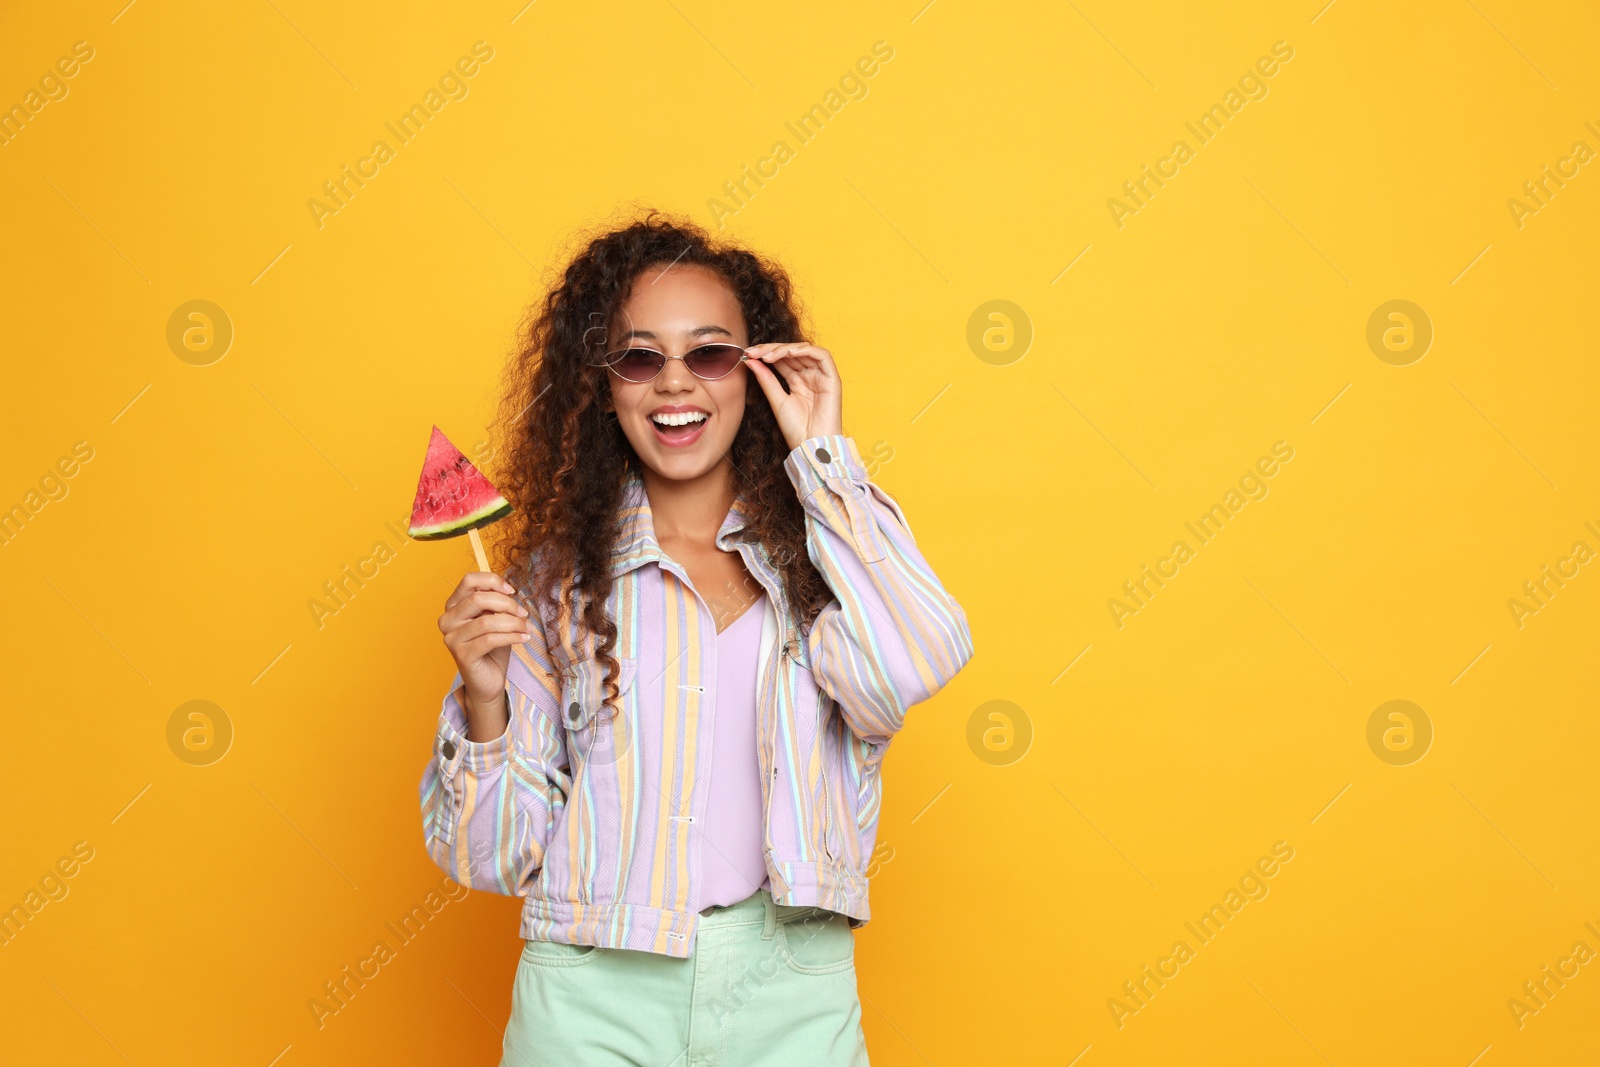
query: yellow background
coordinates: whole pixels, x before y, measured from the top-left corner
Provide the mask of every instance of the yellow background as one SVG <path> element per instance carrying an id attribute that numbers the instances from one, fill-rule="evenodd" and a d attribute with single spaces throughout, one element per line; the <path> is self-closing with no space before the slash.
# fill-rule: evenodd
<path id="1" fill-rule="evenodd" d="M 1595 773 L 1600 563 L 1590 562 L 1519 629 L 1506 603 L 1581 540 L 1600 550 L 1595 305 L 1600 163 L 1590 162 L 1520 228 L 1506 202 L 1600 125 L 1593 7 L 1471 2 L 1191 5 L 808 4 L 780 10 L 688 0 L 603 7 L 546 2 L 332 8 L 296 0 L 226 5 L 112 1 L 0 13 L 0 105 L 16 104 L 81 39 L 95 55 L 0 153 L 5 226 L 2 507 L 20 503 L 78 440 L 95 454 L 0 552 L 7 684 L 1 906 L 11 908 L 80 840 L 95 854 L 0 952 L 0 1002 L 15 1063 L 494 1063 L 518 954 L 516 900 L 479 893 L 449 906 L 321 1030 L 306 1003 L 441 881 L 423 850 L 416 789 L 451 666 L 434 621 L 471 556 L 465 541 L 406 545 L 320 629 L 306 603 L 405 519 L 430 426 L 478 446 L 519 317 L 574 232 L 638 202 L 714 221 L 709 202 L 783 138 L 794 153 L 725 228 L 789 265 L 846 382 L 846 424 L 911 519 L 921 546 L 973 622 L 976 660 L 910 721 L 889 756 L 871 924 L 857 936 L 860 986 L 874 1064 L 1553 1064 L 1592 1063 L 1600 1031 L 1600 962 L 1590 962 L 1520 1028 L 1506 1002 L 1582 942 L 1600 952 Z M 307 205 L 480 39 L 495 51 L 453 100 L 320 229 Z M 1106 206 L 1280 40 L 1294 59 L 1120 229 Z M 1295 457 L 1136 614 L 1117 626 L 1107 605 L 1280 440 Z M 1117 1023 L 1109 1003 L 1280 840 L 1295 856 L 1146 1006 Z M 220 762 L 189 766 L 167 745 L 168 718 L 190 699 L 222 707 L 236 734 Z M 1396 298 L 1420 305 L 1435 333 L 1423 359 L 1395 367 L 1367 347 L 1368 316 Z M 223 359 L 194 367 L 167 345 L 168 317 L 195 298 L 218 304 L 236 332 Z M 1435 732 L 1422 760 L 1392 766 L 1367 746 L 1367 719 L 1387 700 L 1414 701 Z M 807 145 L 785 130 L 881 39 L 894 54 Z M 982 359 L 967 345 L 968 320 L 988 300 L 1012 301 L 1032 323 L 1032 347 Z M 969 719 L 995 699 L 1017 705 L 1012 761 L 968 745 Z"/>

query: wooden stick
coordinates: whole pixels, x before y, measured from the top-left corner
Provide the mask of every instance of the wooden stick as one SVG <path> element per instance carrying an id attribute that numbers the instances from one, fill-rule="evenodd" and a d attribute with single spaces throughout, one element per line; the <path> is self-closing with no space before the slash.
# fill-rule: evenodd
<path id="1" fill-rule="evenodd" d="M 468 531 L 469 538 L 474 552 L 479 570 L 486 572 L 491 570 L 477 527 Z"/>

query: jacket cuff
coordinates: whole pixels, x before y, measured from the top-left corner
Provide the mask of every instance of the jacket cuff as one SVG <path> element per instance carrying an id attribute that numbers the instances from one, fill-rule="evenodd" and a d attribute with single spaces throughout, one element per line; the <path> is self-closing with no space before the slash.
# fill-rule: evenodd
<path id="1" fill-rule="evenodd" d="M 887 554 L 884 538 L 872 511 L 868 475 L 853 437 L 842 433 L 808 438 L 790 452 L 784 465 L 807 511 L 841 535 L 850 539 L 860 560 L 867 563 L 883 560 Z M 839 504 L 820 505 L 812 500 L 814 493 L 826 486 L 842 503 L 844 529 L 839 526 Z"/>
<path id="2" fill-rule="evenodd" d="M 475 742 L 467 739 L 468 726 L 463 701 L 465 686 L 460 684 L 445 698 L 436 734 L 434 749 L 444 780 L 451 781 L 463 765 L 472 774 L 477 775 L 496 769 L 507 760 L 511 748 L 511 724 L 508 717 L 507 727 L 499 737 L 486 742 Z M 505 688 L 508 708 L 513 707 L 509 680 Z"/>

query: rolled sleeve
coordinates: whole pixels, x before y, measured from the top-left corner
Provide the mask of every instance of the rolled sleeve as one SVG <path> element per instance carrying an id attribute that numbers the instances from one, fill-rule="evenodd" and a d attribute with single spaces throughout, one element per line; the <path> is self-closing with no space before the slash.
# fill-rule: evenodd
<path id="1" fill-rule="evenodd" d="M 510 757 L 512 742 L 509 715 L 506 728 L 498 738 L 483 742 L 475 742 L 468 739 L 468 725 L 464 708 L 464 684 L 456 687 L 446 698 L 442 708 L 435 740 L 435 750 L 439 760 L 442 777 L 450 783 L 463 765 L 470 773 L 481 774 L 498 768 Z M 504 690 L 508 708 L 512 707 L 512 689 L 508 680 Z"/>
<path id="2" fill-rule="evenodd" d="M 865 564 L 883 561 L 888 553 L 887 545 L 872 512 L 869 496 L 874 490 L 853 437 L 841 433 L 808 438 L 791 451 L 785 462 L 785 467 L 806 509 L 841 535 L 848 536 L 858 558 Z M 885 501 L 898 519 L 904 523 L 896 505 L 885 496 Z M 818 496 L 821 489 L 827 489 L 828 493 Z"/>

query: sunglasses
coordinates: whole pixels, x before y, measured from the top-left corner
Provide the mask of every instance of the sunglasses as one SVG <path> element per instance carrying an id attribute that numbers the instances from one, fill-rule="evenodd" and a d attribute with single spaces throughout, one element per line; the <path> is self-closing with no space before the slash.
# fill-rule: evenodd
<path id="1" fill-rule="evenodd" d="M 649 382 L 657 376 L 671 358 L 681 359 L 688 370 L 698 377 L 707 380 L 715 380 L 726 376 L 749 357 L 744 348 L 729 343 L 710 343 L 698 347 L 680 357 L 670 357 L 657 350 L 637 346 L 606 353 L 603 364 L 624 380 L 637 383 Z"/>

